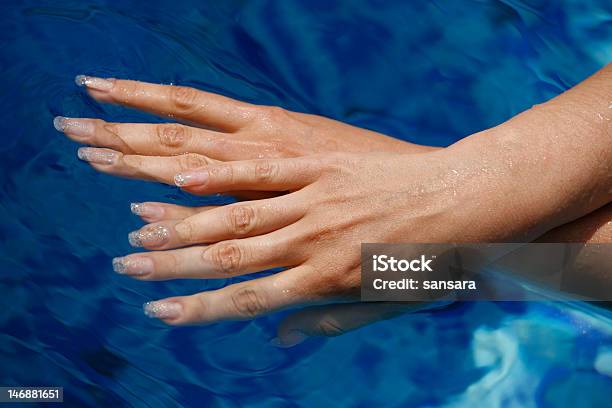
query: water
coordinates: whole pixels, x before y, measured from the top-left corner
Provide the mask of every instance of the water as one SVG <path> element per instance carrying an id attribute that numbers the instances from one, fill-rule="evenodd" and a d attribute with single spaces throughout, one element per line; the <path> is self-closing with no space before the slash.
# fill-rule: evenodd
<path id="1" fill-rule="evenodd" d="M 140 305 L 146 300 L 218 287 L 220 282 L 189 281 L 158 283 L 137 282 L 112 273 L 109 259 L 131 251 L 125 235 L 140 224 L 127 210 L 130 201 L 158 200 L 192 204 L 215 200 L 190 198 L 171 187 L 116 179 L 96 173 L 76 159 L 76 146 L 51 128 L 54 115 L 99 117 L 115 121 L 158 121 L 147 115 L 94 103 L 72 84 L 73 76 L 80 73 L 190 85 L 254 102 L 326 115 L 419 143 L 445 145 L 504 120 L 567 89 L 612 59 L 612 4 L 608 1 L 477 1 L 455 2 L 349 1 L 333 5 L 326 1 L 208 1 L 167 2 L 135 1 L 2 1 L 0 7 L 0 121 L 2 140 L 0 147 L 0 385 L 63 385 L 69 406 L 286 406 L 290 400 L 301 406 L 507 406 L 579 407 L 608 406 L 612 398 L 612 316 L 607 310 L 577 303 L 462 303 L 441 311 L 406 316 L 330 340 L 314 339 L 287 351 L 268 345 L 280 316 L 194 328 L 171 329 L 143 317 Z"/>

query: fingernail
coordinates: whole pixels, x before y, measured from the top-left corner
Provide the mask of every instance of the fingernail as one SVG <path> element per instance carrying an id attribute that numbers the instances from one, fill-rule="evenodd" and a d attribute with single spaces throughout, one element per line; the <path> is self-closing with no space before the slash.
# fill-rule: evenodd
<path id="1" fill-rule="evenodd" d="M 169 231 L 166 227 L 159 225 L 155 226 L 149 226 L 145 227 L 140 230 L 129 233 L 128 238 L 130 245 L 134 247 L 153 246 L 159 246 L 163 244 L 168 241 L 169 237 Z"/>
<path id="2" fill-rule="evenodd" d="M 66 118 L 65 118 L 61 116 L 56 116 L 53 121 L 53 124 L 56 130 L 62 132 L 63 132 L 65 128 L 65 124 Z"/>
<path id="3" fill-rule="evenodd" d="M 84 161 L 92 163 L 110 165 L 115 163 L 118 157 L 118 153 L 117 152 L 101 149 L 87 147 L 83 147 L 78 149 L 77 154 L 78 158 Z"/>
<path id="4" fill-rule="evenodd" d="M 151 221 L 158 220 L 162 219 L 164 214 L 164 209 L 160 206 L 152 204 L 144 203 L 131 203 L 130 208 L 131 212 L 135 215 L 145 218 Z"/>
<path id="5" fill-rule="evenodd" d="M 93 136 L 95 128 L 94 123 L 90 120 L 77 119 L 58 116 L 54 118 L 53 123 L 56 130 L 72 135 L 77 136 Z"/>
<path id="6" fill-rule="evenodd" d="M 130 256 L 126 257 L 117 257 L 112 260 L 113 270 L 118 273 L 133 276 L 143 276 L 152 273 L 154 269 L 153 261 L 149 257 L 139 256 Z"/>
<path id="7" fill-rule="evenodd" d="M 179 173 L 175 175 L 174 179 L 175 185 L 180 187 L 197 185 L 201 185 L 206 183 L 208 179 L 209 173 L 205 170 L 200 170 L 202 171 L 193 172 Z"/>
<path id="8" fill-rule="evenodd" d="M 83 75 L 77 75 L 75 78 L 75 82 L 77 86 L 92 89 L 99 91 L 106 92 L 112 89 L 114 86 L 115 78 L 108 78 L 106 79 L 95 77 Z"/>
<path id="9" fill-rule="evenodd" d="M 177 302 L 153 301 L 152 302 L 148 302 L 143 305 L 144 314 L 150 318 L 171 319 L 177 318 L 181 315 L 182 311 L 182 305 Z"/>
<path id="10" fill-rule="evenodd" d="M 289 348 L 298 345 L 304 341 L 308 338 L 303 332 L 296 330 L 292 330 L 284 335 L 283 337 L 276 337 L 270 340 L 270 344 L 275 347 L 282 348 Z"/>

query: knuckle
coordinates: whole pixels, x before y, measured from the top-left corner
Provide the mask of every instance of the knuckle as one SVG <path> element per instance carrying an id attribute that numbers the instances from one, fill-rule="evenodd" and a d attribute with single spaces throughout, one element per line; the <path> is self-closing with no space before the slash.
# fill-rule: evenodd
<path id="1" fill-rule="evenodd" d="M 255 118 L 256 118 L 257 128 L 269 136 L 274 135 L 279 136 L 287 132 L 287 128 L 296 129 L 297 124 L 291 112 L 277 106 L 259 106 L 257 108 Z"/>
<path id="2" fill-rule="evenodd" d="M 195 169 L 206 166 L 208 163 L 205 157 L 201 155 L 193 153 L 186 153 L 178 156 L 178 161 L 180 169 L 184 171 Z"/>
<path id="3" fill-rule="evenodd" d="M 294 114 L 291 112 L 278 106 L 259 106 L 257 112 L 258 112 L 256 116 L 259 130 L 265 132 L 265 134 L 269 136 L 282 137 L 282 135 L 287 133 L 287 129 L 290 129 L 294 132 L 299 132 L 299 129 L 302 129 L 302 123 L 296 120 Z"/>
<path id="4" fill-rule="evenodd" d="M 156 126 L 156 131 L 160 144 L 164 146 L 175 148 L 183 146 L 187 140 L 188 134 L 186 127 L 180 125 L 174 124 L 161 124 Z"/>
<path id="5" fill-rule="evenodd" d="M 129 167 L 133 170 L 136 169 L 141 169 L 145 167 L 145 163 L 143 157 L 139 155 L 127 155 L 123 156 L 123 161 L 125 165 Z"/>
<path id="6" fill-rule="evenodd" d="M 170 89 L 170 101 L 173 107 L 178 111 L 188 113 L 192 111 L 197 108 L 198 91 L 194 88 L 181 86 L 172 86 Z"/>
<path id="7" fill-rule="evenodd" d="M 109 125 L 116 125 L 117 123 L 112 122 L 108 122 L 102 119 L 97 118 L 93 118 L 88 120 L 96 127 L 96 130 L 98 130 L 98 128 L 106 128 L 108 124 Z"/>
<path id="8" fill-rule="evenodd" d="M 289 116 L 287 111 L 281 107 L 275 106 L 261 106 L 260 109 L 260 119 L 264 121 L 274 122 L 278 122 L 284 120 Z"/>
<path id="9" fill-rule="evenodd" d="M 275 177 L 278 173 L 278 165 L 268 160 L 261 160 L 256 162 L 255 167 L 255 177 L 258 182 L 265 182 L 269 181 Z"/>
<path id="10" fill-rule="evenodd" d="M 169 252 L 168 251 L 166 260 L 171 277 L 172 276 L 178 276 L 181 274 L 182 268 L 181 262 L 181 258 L 177 257 L 175 253 Z"/>
<path id="11" fill-rule="evenodd" d="M 211 166 L 208 170 L 211 178 L 218 179 L 228 184 L 233 184 L 233 173 L 234 171 L 232 166 L 227 164 L 220 164 L 222 165 Z"/>
<path id="12" fill-rule="evenodd" d="M 320 222 L 316 223 L 316 222 L 312 225 L 308 232 L 304 234 L 304 238 L 310 242 L 319 243 L 323 243 L 333 241 L 339 237 L 343 231 L 344 224 L 338 220 L 334 220 L 326 223 Z"/>
<path id="13" fill-rule="evenodd" d="M 326 316 L 320 320 L 317 324 L 316 329 L 321 335 L 328 337 L 334 337 L 339 336 L 345 333 L 345 329 L 332 317 Z"/>
<path id="14" fill-rule="evenodd" d="M 212 261 L 218 271 L 222 272 L 224 274 L 236 274 L 240 272 L 244 262 L 244 254 L 240 247 L 235 242 L 228 242 L 226 243 L 218 244 L 213 247 L 212 256 Z"/>
<path id="15" fill-rule="evenodd" d="M 261 292 L 253 287 L 244 287 L 237 290 L 231 295 L 232 302 L 239 316 L 249 318 L 253 318 L 262 314 L 268 310 L 268 306 L 264 296 L 263 296 Z"/>
<path id="16" fill-rule="evenodd" d="M 195 242 L 196 238 L 195 235 L 194 228 L 191 222 L 185 221 L 180 223 L 175 226 L 175 230 L 180 240 L 187 243 Z"/>
<path id="17" fill-rule="evenodd" d="M 228 221 L 231 232 L 237 235 L 243 235 L 249 233 L 253 228 L 255 224 L 255 213 L 253 208 L 249 206 L 245 205 L 240 205 L 238 206 L 229 207 Z"/>
<path id="18" fill-rule="evenodd" d="M 119 128 L 117 124 L 118 123 L 110 123 L 99 119 L 95 119 L 93 122 L 95 128 L 97 132 L 105 133 L 112 136 L 117 137 L 119 137 Z"/>

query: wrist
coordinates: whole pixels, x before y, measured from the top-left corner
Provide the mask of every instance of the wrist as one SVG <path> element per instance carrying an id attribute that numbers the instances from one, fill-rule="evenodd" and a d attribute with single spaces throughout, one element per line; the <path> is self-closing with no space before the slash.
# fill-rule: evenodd
<path id="1" fill-rule="evenodd" d="M 402 158 L 406 166 L 396 174 L 410 174 L 414 176 L 402 180 L 403 197 L 392 218 L 403 217 L 401 239 L 413 242 L 500 242 L 517 240 L 529 228 L 520 226 L 527 223 L 519 220 L 524 214 L 516 208 L 512 202 L 504 199 L 498 192 L 506 190 L 505 179 L 494 176 L 500 173 L 477 149 L 471 154 L 467 151 L 456 154 L 447 149 L 443 149 L 416 157 L 408 155 Z"/>
<path id="2" fill-rule="evenodd" d="M 460 241 L 471 242 L 528 242 L 556 225 L 555 208 L 553 202 L 555 189 L 543 188 L 543 185 L 550 186 L 547 176 L 538 170 L 523 153 L 525 147 L 520 145 L 510 130 L 497 127 L 470 137 L 469 143 L 464 143 L 439 153 L 448 175 L 446 182 L 452 190 L 452 199 L 448 200 L 451 208 L 449 224 L 453 226 Z"/>

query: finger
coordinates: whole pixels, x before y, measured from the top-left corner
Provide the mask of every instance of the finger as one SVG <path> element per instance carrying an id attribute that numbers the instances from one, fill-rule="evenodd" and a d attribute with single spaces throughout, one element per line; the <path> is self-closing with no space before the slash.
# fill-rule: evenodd
<path id="1" fill-rule="evenodd" d="M 121 177 L 160 182 L 173 185 L 174 177 L 179 172 L 197 168 L 216 162 L 208 157 L 192 153 L 169 157 L 157 156 L 127 155 L 110 149 L 84 147 L 78 149 L 78 157 L 82 160 L 88 162 L 92 167 L 101 172 Z"/>
<path id="2" fill-rule="evenodd" d="M 173 156 L 188 153 L 196 153 L 219 160 L 237 160 L 254 159 L 273 150 L 269 141 L 254 141 L 243 138 L 238 134 L 229 134 L 172 123 L 153 124 L 137 123 L 110 123 L 98 119 L 76 118 L 68 118 L 59 116 L 54 119 L 54 127 L 72 140 L 85 144 L 112 149 L 127 154 L 133 154 L 153 156 Z"/>
<path id="3" fill-rule="evenodd" d="M 428 304 L 420 302 L 407 302 L 405 303 L 357 303 L 316 306 L 310 307 L 294 313 L 285 318 L 280 324 L 277 330 L 277 337 L 272 340 L 272 344 L 279 347 L 292 347 L 313 336 L 335 337 L 381 320 L 390 319 L 406 313 L 426 309 Z"/>
<path id="4" fill-rule="evenodd" d="M 301 256 L 297 251 L 291 251 L 290 241 L 284 233 L 279 231 L 270 234 L 242 239 L 225 241 L 207 246 L 196 246 L 168 251 L 161 251 L 133 254 L 113 260 L 113 268 L 119 273 L 143 280 L 158 280 L 204 278 L 209 279 L 224 279 L 278 267 L 285 267 L 298 264 L 302 261 Z"/>
<path id="5" fill-rule="evenodd" d="M 304 216 L 306 209 L 304 202 L 299 196 L 294 193 L 282 197 L 232 204 L 199 213 L 185 219 L 175 226 L 179 240 L 181 246 L 220 241 L 264 234 L 277 230 L 294 223 Z"/>
<path id="6" fill-rule="evenodd" d="M 204 292 L 189 296 L 175 297 L 145 304 L 144 309 L 148 316 L 160 319 L 166 323 L 174 325 L 195 324 L 204 324 L 227 320 L 239 320 L 252 319 L 264 314 L 280 310 L 297 304 L 308 303 L 310 299 L 306 292 L 298 290 L 300 280 L 304 280 L 311 271 L 310 267 L 301 266 L 272 275 L 228 286 L 218 290 Z"/>
<path id="7" fill-rule="evenodd" d="M 295 200 L 284 197 L 280 199 L 272 199 L 233 204 L 206 211 L 183 220 L 170 220 L 149 224 L 136 231 L 131 232 L 128 237 L 131 245 L 135 247 L 142 247 L 154 250 L 163 250 L 208 243 L 218 242 L 230 239 L 242 238 L 264 234 L 278 230 L 293 223 L 302 217 L 306 210 L 303 205 L 299 206 L 294 204 Z"/>
<path id="8" fill-rule="evenodd" d="M 162 116 L 199 124 L 213 128 L 228 131 L 235 131 L 252 121 L 256 106 L 226 97 L 188 87 L 171 85 L 160 85 L 136 81 L 113 79 L 104 79 L 79 75 L 75 78 L 77 85 L 86 87 L 90 95 L 96 100 L 130 107 Z"/>
<path id="9" fill-rule="evenodd" d="M 138 216 L 148 223 L 170 220 L 182 220 L 202 212 L 216 208 L 219 206 L 201 206 L 193 207 L 157 202 L 145 202 L 141 203 L 131 203 L 130 209 L 133 214 Z"/>
<path id="10" fill-rule="evenodd" d="M 176 174 L 184 169 L 198 168 L 208 163 L 217 163 L 217 161 L 198 154 L 192 153 L 169 157 L 155 156 L 126 155 L 110 149 L 84 147 L 78 149 L 78 157 L 82 160 L 87 162 L 95 169 L 100 172 L 121 177 L 161 182 L 166 184 L 175 185 L 174 178 Z M 230 193 L 236 196 L 240 199 L 253 200 L 268 198 L 278 195 L 267 191 L 231 191 Z M 193 194 L 200 194 L 193 190 Z"/>
<path id="11" fill-rule="evenodd" d="M 169 156 L 192 152 L 204 153 L 209 146 L 227 134 L 173 123 L 150 124 L 144 123 L 110 123 L 99 119 L 79 118 L 68 118 L 59 116 L 54 119 L 54 125 L 57 130 L 62 132 L 71 139 L 77 142 L 99 147 L 106 147 L 127 154 L 136 154 L 160 156 Z M 231 143 L 225 143 L 225 148 Z"/>
<path id="12" fill-rule="evenodd" d="M 323 166 L 318 158 L 310 157 L 301 157 L 288 159 L 266 159 L 219 163 L 211 165 L 192 171 L 177 173 L 174 179 L 176 185 L 192 193 L 201 194 L 240 190 L 279 191 L 297 190 L 315 181 L 322 172 Z"/>

